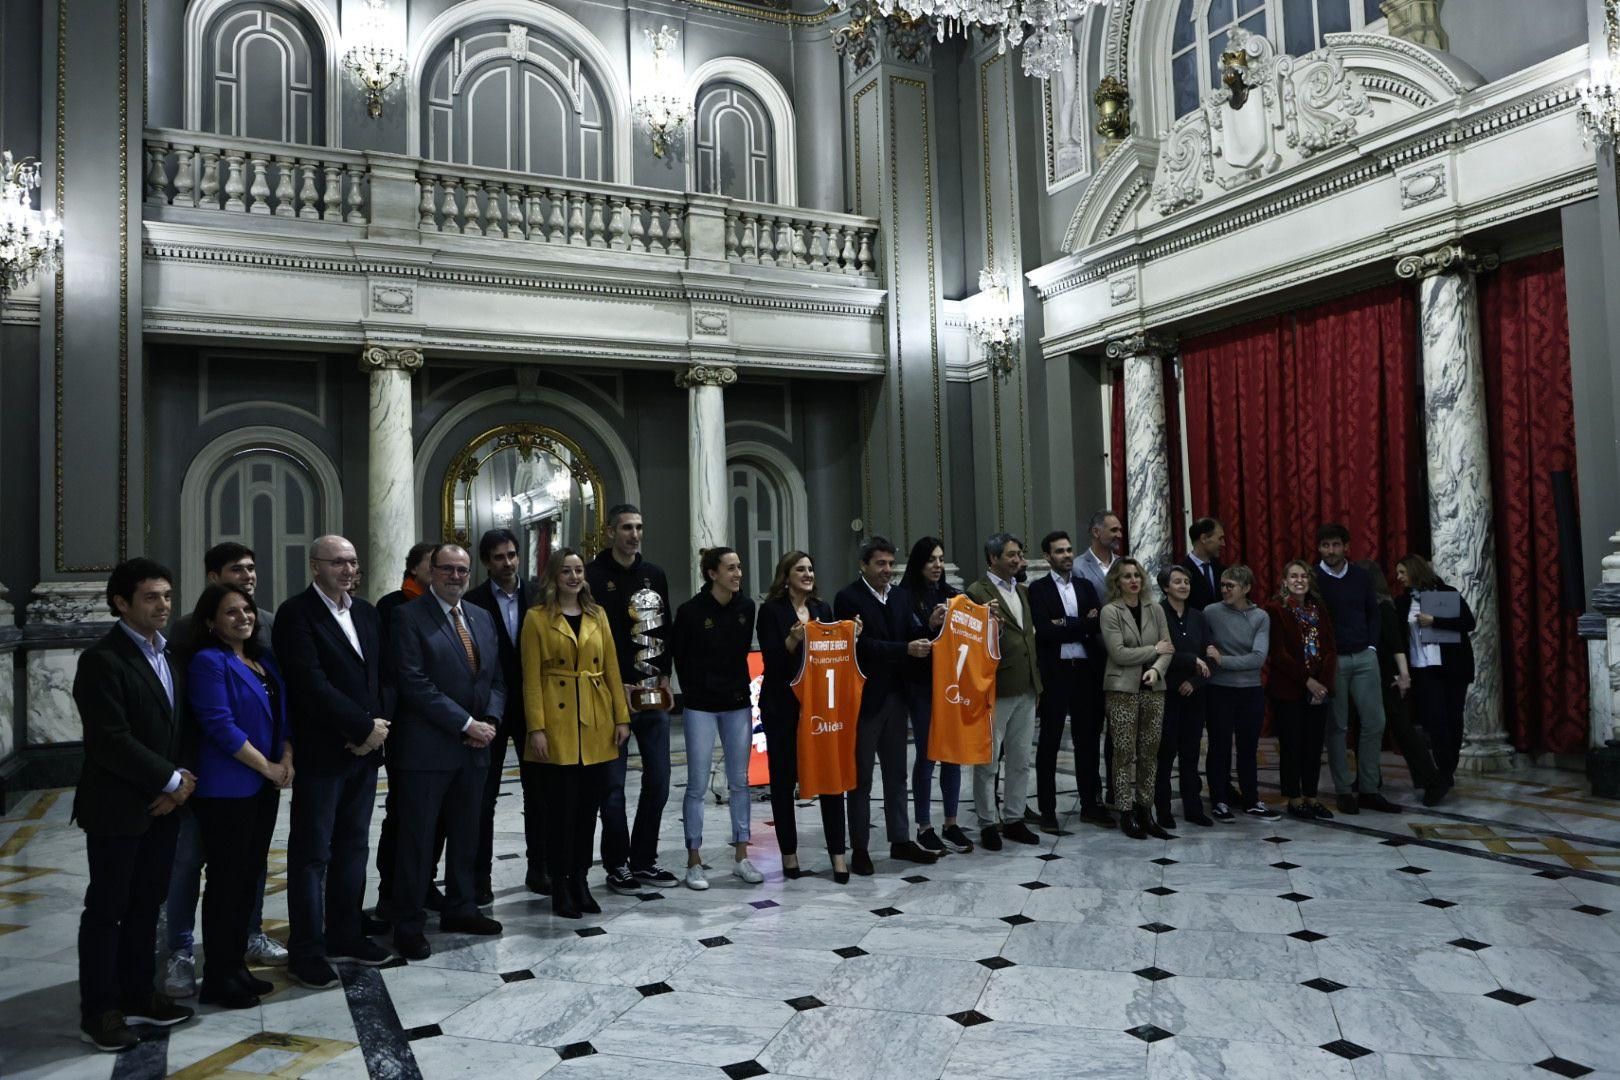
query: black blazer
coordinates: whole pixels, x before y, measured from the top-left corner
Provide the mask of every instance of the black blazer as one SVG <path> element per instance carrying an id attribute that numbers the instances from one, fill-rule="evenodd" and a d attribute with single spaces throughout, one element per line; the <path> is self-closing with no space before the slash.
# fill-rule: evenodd
<path id="1" fill-rule="evenodd" d="M 759 605 L 756 621 L 756 635 L 764 666 L 759 703 L 762 717 L 773 721 L 796 720 L 800 711 L 798 698 L 790 685 L 802 669 L 804 653 L 802 643 L 799 650 L 790 653 L 785 646 L 787 634 L 797 621 L 797 615 L 788 597 L 768 600 Z M 810 599 L 806 605 L 813 621 L 834 621 L 833 609 L 820 599 Z"/>
<path id="2" fill-rule="evenodd" d="M 172 708 L 159 678 L 123 628 L 117 624 L 79 657 L 72 693 L 84 727 L 84 757 L 72 815 L 87 833 L 131 837 L 145 834 L 151 822 L 147 807 L 163 791 L 182 762 L 182 730 L 187 718 L 181 666 L 169 660 L 175 688 L 175 704 Z"/>
<path id="3" fill-rule="evenodd" d="M 504 719 L 509 730 L 526 731 L 522 690 L 522 673 L 519 643 L 509 636 L 495 594 L 493 580 L 487 580 L 467 592 L 464 598 L 466 602 L 473 604 L 489 612 L 495 625 L 502 673 L 507 693 Z M 517 598 L 519 635 L 525 617 L 529 609 L 536 601 L 536 590 L 525 580 L 520 577 L 518 581 Z"/>
<path id="4" fill-rule="evenodd" d="M 900 585 L 891 585 L 886 603 L 879 602 L 862 579 L 858 578 L 837 593 L 833 605 L 836 620 L 861 618 L 864 628 L 857 641 L 857 656 L 866 679 L 860 714 L 864 718 L 875 713 L 890 693 L 902 693 L 907 658 L 906 643 L 921 637 L 931 637 L 916 617 L 914 605 L 908 592 Z"/>
<path id="5" fill-rule="evenodd" d="M 1210 564 L 1216 580 L 1216 585 L 1212 588 L 1203 573 L 1188 554 L 1179 565 L 1186 570 L 1190 578 L 1191 590 L 1187 604 L 1190 608 L 1203 609 L 1221 601 L 1219 586 L 1220 577 L 1226 567 L 1216 561 Z"/>
<path id="6" fill-rule="evenodd" d="M 1185 681 L 1191 681 L 1197 691 L 1208 681 L 1197 673 L 1196 661 L 1204 657 L 1206 649 L 1210 642 L 1208 629 L 1201 610 L 1194 605 L 1189 597 L 1183 617 L 1178 620 L 1168 600 L 1160 600 L 1170 633 L 1170 639 L 1176 650 L 1172 657 L 1165 679 L 1165 686 L 1172 696 L 1180 698 L 1180 685 Z"/>
<path id="7" fill-rule="evenodd" d="M 1088 657 L 1104 658 L 1098 632 L 1102 603 L 1090 581 L 1076 572 L 1070 576 L 1075 589 L 1078 617 L 1068 617 L 1053 576 L 1049 574 L 1028 585 L 1029 600 L 1036 638 L 1037 661 L 1044 684 L 1055 677 L 1062 644 L 1079 642 L 1085 646 Z M 1087 614 L 1094 611 L 1098 614 L 1087 619 Z"/>
<path id="8" fill-rule="evenodd" d="M 389 716 L 382 680 L 385 661 L 379 612 L 365 600 L 351 597 L 351 616 L 363 656 L 357 654 L 313 584 L 304 591 L 287 599 L 278 610 L 272 633 L 274 652 L 279 661 L 287 691 L 287 711 L 292 723 L 298 770 L 325 773 L 344 771 L 356 758 L 345 745 L 362 743 L 371 735 L 374 718 Z M 367 755 L 368 765 L 380 765 L 382 749 Z"/>
<path id="9" fill-rule="evenodd" d="M 1459 613 L 1457 617 L 1435 617 L 1434 629 L 1452 630 L 1461 633 L 1460 643 L 1440 644 L 1441 669 L 1446 680 L 1466 684 L 1471 683 L 1476 675 L 1475 659 L 1471 636 L 1476 627 L 1476 619 L 1465 598 L 1459 595 Z M 1410 609 L 1410 602 L 1417 594 L 1409 592 L 1398 602 L 1397 613 L 1403 628 L 1409 626 L 1406 616 Z M 1433 591 L 1458 592 L 1453 586 L 1442 583 Z"/>
<path id="10" fill-rule="evenodd" d="M 465 746 L 462 730 L 468 718 L 500 725 L 503 718 L 506 696 L 494 622 L 484 609 L 462 602 L 463 617 L 480 661 L 476 675 L 470 670 L 463 646 L 432 590 L 396 609 L 389 633 L 387 660 L 398 697 L 388 742 L 390 767 L 429 771 L 452 771 L 467 765 L 487 766 L 489 748 Z"/>

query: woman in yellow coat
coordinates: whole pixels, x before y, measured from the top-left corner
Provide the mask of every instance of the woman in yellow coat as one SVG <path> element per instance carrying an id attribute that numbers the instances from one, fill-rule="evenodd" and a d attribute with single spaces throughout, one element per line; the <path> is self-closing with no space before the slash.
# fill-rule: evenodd
<path id="1" fill-rule="evenodd" d="M 591 596 L 581 555 L 571 548 L 554 553 L 547 565 L 542 603 L 528 611 L 520 635 L 527 741 L 524 760 L 544 766 L 543 788 L 553 912 L 569 919 L 601 911 L 589 890 L 585 878 L 591 863 L 597 810 L 609 781 L 609 766 L 630 734 L 628 705 L 606 614 Z"/>

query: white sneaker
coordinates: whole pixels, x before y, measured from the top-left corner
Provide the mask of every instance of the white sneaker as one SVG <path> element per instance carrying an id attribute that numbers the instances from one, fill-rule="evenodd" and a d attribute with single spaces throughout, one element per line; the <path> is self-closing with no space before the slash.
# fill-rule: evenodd
<path id="1" fill-rule="evenodd" d="M 734 876 L 749 884 L 758 884 L 763 882 L 764 878 L 763 874 L 754 867 L 749 859 L 745 857 L 736 861 L 733 872 Z"/>
<path id="2" fill-rule="evenodd" d="M 192 952 L 176 951 L 170 955 L 165 974 L 164 991 L 167 996 L 177 999 L 188 998 L 196 994 L 195 961 Z"/>
<path id="3" fill-rule="evenodd" d="M 702 866 L 697 864 L 687 868 L 684 880 L 685 885 L 689 888 L 698 891 L 707 890 L 710 886 Z"/>
<path id="4" fill-rule="evenodd" d="M 246 963 L 267 966 L 286 966 L 289 958 L 287 950 L 279 943 L 261 931 L 250 938 L 245 956 Z"/>

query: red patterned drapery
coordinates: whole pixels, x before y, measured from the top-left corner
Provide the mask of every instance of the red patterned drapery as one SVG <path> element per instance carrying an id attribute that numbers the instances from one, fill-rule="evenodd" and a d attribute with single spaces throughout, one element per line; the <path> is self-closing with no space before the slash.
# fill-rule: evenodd
<path id="1" fill-rule="evenodd" d="M 1562 250 L 1509 262 L 1480 280 L 1480 304 L 1490 425 L 1491 465 L 1503 650 L 1504 718 L 1514 745 L 1520 750 L 1577 753 L 1586 748 L 1589 724 L 1586 648 L 1576 631 L 1577 612 L 1560 611 L 1561 571 L 1550 529 L 1553 472 L 1576 469 L 1567 303 Z"/>

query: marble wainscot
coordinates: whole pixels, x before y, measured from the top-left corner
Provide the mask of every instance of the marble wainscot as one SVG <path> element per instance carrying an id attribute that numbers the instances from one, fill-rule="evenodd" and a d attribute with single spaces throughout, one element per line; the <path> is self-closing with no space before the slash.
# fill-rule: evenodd
<path id="1" fill-rule="evenodd" d="M 23 638 L 26 649 L 27 714 L 26 743 L 30 747 L 83 741 L 82 723 L 71 694 L 80 652 L 107 631 L 112 619 L 106 606 L 106 587 L 102 581 L 42 583 L 37 589 L 27 614 Z"/>

